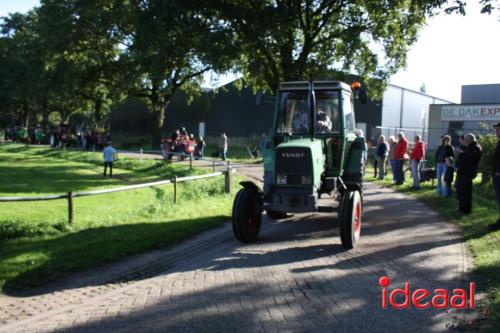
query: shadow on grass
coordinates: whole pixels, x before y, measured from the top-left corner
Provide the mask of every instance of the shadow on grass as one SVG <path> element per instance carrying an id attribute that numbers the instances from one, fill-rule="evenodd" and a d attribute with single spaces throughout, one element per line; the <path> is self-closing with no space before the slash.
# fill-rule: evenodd
<path id="1" fill-rule="evenodd" d="M 36 239 L 21 239 L 4 242 L 0 247 L 0 253 L 4 254 L 0 260 L 0 272 L 8 273 L 11 277 L 1 276 L 0 281 L 5 280 L 4 288 L 7 294 L 14 295 L 27 294 L 20 291 L 39 286 L 59 279 L 68 273 L 80 271 L 114 261 L 130 255 L 141 253 L 175 244 L 198 233 L 221 225 L 231 217 L 219 215 L 213 217 L 190 219 L 170 222 L 148 223 L 148 222 L 97 228 L 89 229 L 56 237 L 47 237 Z M 33 255 L 41 259 L 39 263 L 32 259 Z M 33 293 L 46 293 L 48 290 L 38 291 Z"/>
<path id="2" fill-rule="evenodd" d="M 89 155 L 83 151 L 79 157 L 79 152 L 69 152 L 47 149 L 35 149 L 22 146 L 3 149 L 0 152 L 29 152 L 24 155 L 4 155 L 4 161 L 7 166 L 0 166 L 0 192 L 7 193 L 60 193 L 70 191 L 87 190 L 91 188 L 113 186 L 128 184 L 143 183 L 147 181 L 170 179 L 175 175 L 182 177 L 196 173 L 196 169 L 190 170 L 187 166 L 183 167 L 168 165 L 160 161 L 148 164 L 144 164 L 134 160 L 120 160 L 115 163 L 115 178 L 102 177 L 102 166 L 99 160 L 89 160 Z M 73 162 L 73 165 L 66 163 L 66 161 Z"/>

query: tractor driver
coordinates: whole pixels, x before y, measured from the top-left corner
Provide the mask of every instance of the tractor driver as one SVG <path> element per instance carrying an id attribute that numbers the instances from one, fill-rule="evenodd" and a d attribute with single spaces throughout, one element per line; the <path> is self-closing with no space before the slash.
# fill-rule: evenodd
<path id="1" fill-rule="evenodd" d="M 322 110 L 318 108 L 318 111 L 316 117 L 317 121 L 316 126 L 316 130 L 319 132 L 331 132 L 332 128 L 332 122 L 330 118 L 325 111 Z"/>
<path id="2" fill-rule="evenodd" d="M 323 100 L 319 99 L 318 102 L 316 118 L 316 130 L 321 133 L 330 133 L 334 130 L 336 130 L 338 126 L 336 126 L 338 122 L 338 112 L 337 108 L 333 105 L 330 100 Z"/>

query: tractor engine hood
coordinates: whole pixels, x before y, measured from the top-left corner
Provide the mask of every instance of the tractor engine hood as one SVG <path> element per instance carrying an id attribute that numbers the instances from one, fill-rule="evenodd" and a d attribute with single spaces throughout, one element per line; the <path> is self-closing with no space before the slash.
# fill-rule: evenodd
<path id="1" fill-rule="evenodd" d="M 318 187 L 320 182 L 321 176 L 324 167 L 323 140 L 297 139 L 280 144 L 276 147 L 275 154 L 275 184 L 279 186 L 299 186 Z"/>

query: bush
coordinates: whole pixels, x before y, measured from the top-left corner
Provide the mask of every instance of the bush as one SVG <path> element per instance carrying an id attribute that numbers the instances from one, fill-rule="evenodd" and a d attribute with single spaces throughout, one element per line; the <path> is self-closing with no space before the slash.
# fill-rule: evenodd
<path id="1" fill-rule="evenodd" d="M 480 161 L 479 166 L 479 172 L 482 173 L 482 184 L 490 181 L 493 172 L 492 157 L 498 141 L 495 135 L 489 134 L 485 136 L 479 136 L 479 142 L 483 150 L 483 154 Z"/>

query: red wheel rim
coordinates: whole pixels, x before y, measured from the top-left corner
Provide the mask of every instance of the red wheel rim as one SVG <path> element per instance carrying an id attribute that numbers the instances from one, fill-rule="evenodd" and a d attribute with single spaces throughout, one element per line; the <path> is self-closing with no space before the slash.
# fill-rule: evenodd
<path id="1" fill-rule="evenodd" d="M 361 203 L 358 201 L 355 206 L 354 213 L 354 230 L 356 234 L 359 234 L 360 230 L 361 218 Z"/>

